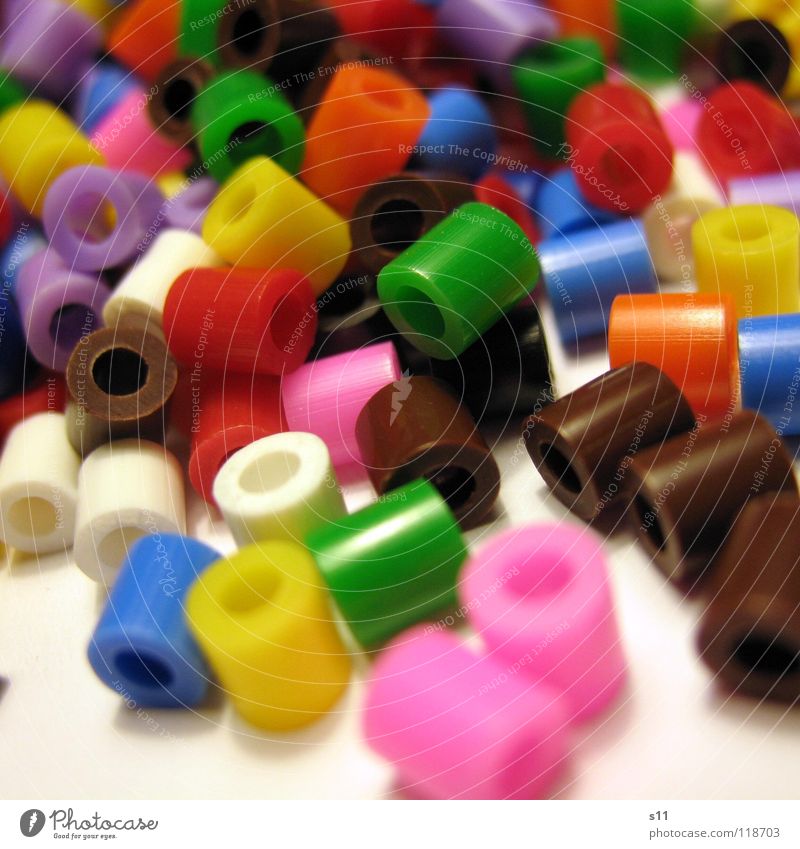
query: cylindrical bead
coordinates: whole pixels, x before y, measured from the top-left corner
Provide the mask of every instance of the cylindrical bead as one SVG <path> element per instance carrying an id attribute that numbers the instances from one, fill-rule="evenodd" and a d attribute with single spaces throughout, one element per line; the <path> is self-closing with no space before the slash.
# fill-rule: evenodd
<path id="1" fill-rule="evenodd" d="M 681 66 L 691 38 L 695 33 L 701 20 L 694 0 L 625 0 L 616 4 L 616 22 L 618 30 L 618 52 L 620 63 L 625 70 L 645 78 L 662 80 L 676 75 Z"/>
<path id="2" fill-rule="evenodd" d="M 136 79 L 129 70 L 110 60 L 105 60 L 95 64 L 85 73 L 78 83 L 77 90 L 71 112 L 78 126 L 86 133 L 91 133 L 108 112 L 137 85 Z"/>
<path id="3" fill-rule="evenodd" d="M 748 205 L 764 205 L 781 207 L 796 214 L 800 213 L 800 170 L 786 170 L 754 176 L 741 176 L 728 181 L 727 194 L 729 205 L 733 207 Z"/>
<path id="4" fill-rule="evenodd" d="M 125 5 L 108 36 L 108 51 L 120 62 L 148 82 L 153 83 L 164 66 L 176 58 L 182 2 L 173 0 L 136 0 Z"/>
<path id="5" fill-rule="evenodd" d="M 613 221 L 617 218 L 615 214 L 589 203 L 580 192 L 574 170 L 565 167 L 544 178 L 536 193 L 535 206 L 539 225 L 544 238 L 560 235 L 566 235 Z"/>
<path id="6" fill-rule="evenodd" d="M 159 134 L 178 144 L 186 144 L 194 141 L 196 131 L 192 121 L 192 111 L 199 94 L 208 84 L 215 75 L 214 68 L 207 62 L 192 56 L 180 58 L 170 63 L 162 69 L 153 87 L 154 91 L 147 104 L 152 124 Z"/>

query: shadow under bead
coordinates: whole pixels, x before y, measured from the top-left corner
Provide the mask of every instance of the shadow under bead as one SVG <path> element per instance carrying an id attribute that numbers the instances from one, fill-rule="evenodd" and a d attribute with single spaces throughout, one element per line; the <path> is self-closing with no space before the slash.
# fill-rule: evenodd
<path id="1" fill-rule="evenodd" d="M 741 513 L 733 526 L 707 586 L 706 605 L 696 642 L 702 659 L 722 685 L 738 693 L 760 698 L 793 702 L 800 699 L 800 502 L 795 492 L 777 495 L 770 493 L 751 500 Z"/>
<path id="2" fill-rule="evenodd" d="M 356 437 L 370 478 L 378 493 L 383 494 L 419 478 L 425 478 L 436 487 L 464 529 L 475 527 L 486 519 L 499 493 L 500 473 L 491 452 L 467 409 L 459 403 L 445 383 L 429 377 L 404 377 L 386 386 L 371 397 L 360 414 L 356 426 Z"/>
<path id="3" fill-rule="evenodd" d="M 79 453 L 84 454 L 109 441 L 130 437 L 163 441 L 168 421 L 168 406 L 177 383 L 178 370 L 163 341 L 137 321 L 98 330 L 82 338 L 71 355 L 66 370 L 66 380 L 70 398 L 67 409 L 67 431 L 70 443 Z"/>

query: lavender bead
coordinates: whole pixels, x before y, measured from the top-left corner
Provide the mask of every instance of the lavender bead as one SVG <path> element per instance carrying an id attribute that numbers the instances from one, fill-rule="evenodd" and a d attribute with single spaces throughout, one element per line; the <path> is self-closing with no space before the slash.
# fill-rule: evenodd
<path id="1" fill-rule="evenodd" d="M 731 180 L 728 185 L 728 201 L 731 206 L 758 204 L 782 207 L 796 214 L 800 214 L 800 170 L 788 171 L 749 177 L 744 177 Z"/>
<path id="2" fill-rule="evenodd" d="M 134 258 L 141 245 L 152 237 L 162 220 L 160 213 L 164 197 L 156 185 L 146 177 L 134 172 L 121 172 L 97 166 L 80 166 L 66 171 L 53 182 L 46 196 L 43 211 L 44 228 L 52 246 L 70 266 L 80 271 L 96 271 L 117 266 Z M 109 226 L 106 216 L 111 206 L 115 215 L 113 226 Z"/>
<path id="3" fill-rule="evenodd" d="M 218 191 L 219 187 L 218 183 L 211 178 L 207 177 L 194 181 L 178 194 L 166 200 L 163 205 L 162 213 L 166 226 L 201 234 L 202 226 L 208 207 Z"/>
<path id="4" fill-rule="evenodd" d="M 558 28 L 556 21 L 549 11 L 528 0 L 442 0 L 437 9 L 437 25 L 444 38 L 465 57 L 480 61 L 484 66 L 484 71 L 502 88 L 509 88 L 511 84 L 509 68 L 521 53 L 555 37 Z"/>
<path id="5" fill-rule="evenodd" d="M 58 371 L 64 371 L 71 353 L 82 336 L 92 332 L 100 326 L 102 309 L 110 294 L 108 286 L 97 277 L 72 270 L 54 250 L 46 249 L 32 256 L 21 267 L 15 291 L 15 298 L 19 308 L 29 349 L 36 360 L 48 368 Z"/>

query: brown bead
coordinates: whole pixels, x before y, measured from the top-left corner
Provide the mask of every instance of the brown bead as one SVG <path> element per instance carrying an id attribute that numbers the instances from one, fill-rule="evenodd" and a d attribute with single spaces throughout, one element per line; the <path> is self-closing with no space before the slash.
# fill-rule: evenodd
<path id="1" fill-rule="evenodd" d="M 754 411 L 743 411 L 732 416 L 704 421 L 687 433 L 674 437 L 661 446 L 642 451 L 631 463 L 626 480 L 627 493 L 631 503 L 630 520 L 633 528 L 659 568 L 673 581 L 687 589 L 702 577 L 719 551 L 731 526 L 749 499 L 765 493 L 782 491 L 797 492 L 791 460 L 773 427 Z"/>
<path id="2" fill-rule="evenodd" d="M 82 338 L 73 352 L 67 365 L 66 378 L 70 399 L 67 409 L 67 429 L 70 442 L 77 451 L 84 454 L 109 441 L 129 437 L 138 437 L 163 442 L 167 421 L 166 409 L 177 384 L 178 370 L 163 341 L 140 324 L 132 323 L 102 329 Z"/>
<path id="3" fill-rule="evenodd" d="M 428 175 L 419 173 L 408 172 L 392 176 L 371 186 L 357 203 L 351 223 L 353 247 L 365 268 L 375 274 L 462 204 L 475 200 L 473 187 L 458 177 Z"/>
<path id="4" fill-rule="evenodd" d="M 230 4 L 230 9 L 219 20 L 217 38 L 218 49 L 221 62 L 224 68 L 246 68 L 252 70 L 263 70 L 268 67 L 279 46 L 281 26 L 276 0 L 236 0 L 236 4 Z"/>
<path id="5" fill-rule="evenodd" d="M 668 437 L 691 428 L 695 422 L 690 407 L 674 383 L 656 367 L 645 363 L 633 363 L 608 372 L 568 395 L 534 413 L 527 420 L 523 434 L 530 457 L 555 497 L 584 521 L 617 520 L 626 503 L 622 493 L 622 485 L 632 460 L 644 447 L 660 443 Z"/>
<path id="6" fill-rule="evenodd" d="M 762 698 L 795 701 L 800 698 L 800 501 L 795 493 L 778 495 L 766 494 L 750 500 L 735 522 L 707 584 L 707 603 L 698 633 L 697 644 L 703 660 L 723 685 L 730 690 Z"/>
<path id="7" fill-rule="evenodd" d="M 292 100 L 291 93 L 316 77 L 324 55 L 332 43 L 340 36 L 341 32 L 334 12 L 317 0 L 277 0 L 278 15 L 281 19 L 279 44 L 268 71 L 270 77 L 274 82 L 291 81 L 287 91 Z"/>
<path id="8" fill-rule="evenodd" d="M 372 482 L 380 495 L 419 478 L 428 479 L 436 486 L 465 530 L 480 524 L 490 511 L 499 493 L 500 481 L 499 470 L 490 450 L 466 408 L 460 405 L 446 384 L 432 377 L 403 377 L 400 381 L 386 386 L 371 398 L 358 417 L 356 428 L 358 444 Z"/>
<path id="9" fill-rule="evenodd" d="M 153 123 L 159 134 L 181 145 L 189 143 L 194 138 L 194 130 L 191 119 L 192 106 L 196 97 L 214 75 L 214 69 L 209 63 L 201 59 L 182 57 L 167 65 L 160 73 L 154 86 L 154 93 L 148 102 L 148 110 Z"/>

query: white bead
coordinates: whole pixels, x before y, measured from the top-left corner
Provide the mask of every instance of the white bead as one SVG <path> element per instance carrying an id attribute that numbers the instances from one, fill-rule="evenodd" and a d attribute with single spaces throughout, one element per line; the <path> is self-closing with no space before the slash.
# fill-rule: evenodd
<path id="1" fill-rule="evenodd" d="M 81 466 L 78 482 L 78 501 L 74 553 L 76 564 L 92 579 L 112 585 L 131 545 L 141 536 L 162 533 L 185 533 L 185 498 L 182 471 L 175 457 L 161 445 L 143 440 L 128 439 L 109 443 L 98 448 L 87 457 Z"/>
<path id="2" fill-rule="evenodd" d="M 80 458 L 68 442 L 64 414 L 45 412 L 33 416 L 18 423 L 9 434 L 0 461 L 0 533 L 6 544 L 24 552 L 42 554 L 71 548 L 74 534 L 78 476 Z"/>
<path id="3" fill-rule="evenodd" d="M 135 316 L 146 320 L 150 330 L 162 332 L 164 305 L 170 288 L 178 276 L 189 269 L 197 267 L 217 267 L 226 264 L 197 234 L 176 229 L 168 229 L 161 232 L 138 262 L 126 273 L 105 305 L 102 316 L 107 327 L 115 326 L 120 319 Z"/>
<path id="4" fill-rule="evenodd" d="M 288 539 L 304 544 L 306 534 L 315 527 L 345 515 L 344 501 L 331 463 L 329 451 L 324 442 L 314 434 L 299 432 L 285 432 L 263 438 L 237 451 L 221 468 L 214 481 L 213 495 L 238 545 L 244 546 L 258 540 Z"/>

